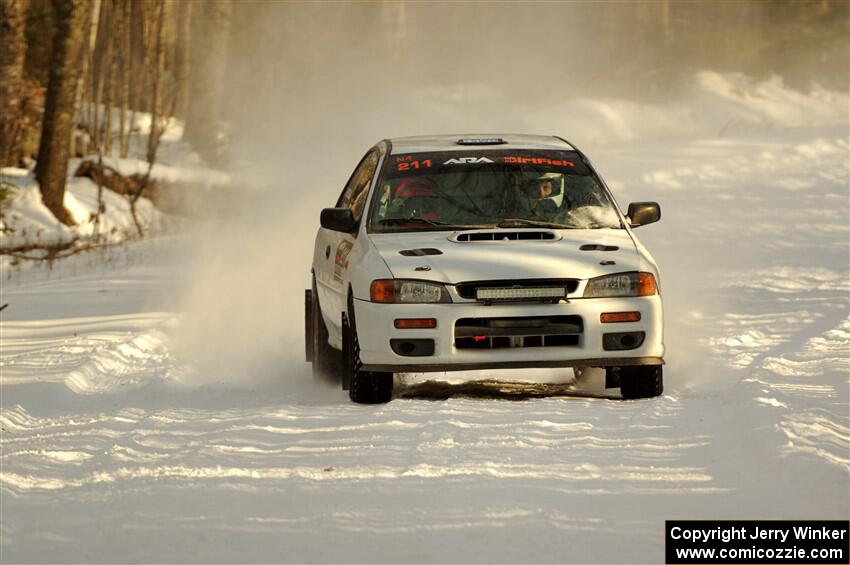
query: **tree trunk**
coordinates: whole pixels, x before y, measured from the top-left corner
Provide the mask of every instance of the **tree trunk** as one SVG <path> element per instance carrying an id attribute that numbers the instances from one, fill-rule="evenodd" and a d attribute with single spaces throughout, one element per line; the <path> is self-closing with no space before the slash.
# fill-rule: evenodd
<path id="1" fill-rule="evenodd" d="M 116 62 L 114 54 L 114 50 L 110 46 L 110 54 L 108 58 L 108 66 L 106 66 L 106 92 L 104 100 L 105 114 L 105 118 L 103 146 L 103 151 L 107 156 L 112 156 L 113 128 L 113 110 L 115 90 Z"/>
<path id="2" fill-rule="evenodd" d="M 28 0 L 0 0 L 0 167 L 7 165 L 15 165 L 20 157 L 16 141 L 18 137 L 23 83 L 23 69 L 26 44 L 24 37 L 25 15 Z"/>
<path id="3" fill-rule="evenodd" d="M 192 70 L 189 89 L 190 103 L 188 104 L 184 136 L 203 156 L 214 157 L 217 147 L 217 138 L 229 36 L 232 8 L 230 0 L 212 0 L 203 4 L 203 8 L 195 11 L 191 36 L 191 50 Z"/>
<path id="4" fill-rule="evenodd" d="M 94 53 L 99 27 L 99 20 L 101 0 L 93 0 L 93 5 L 90 11 L 91 18 L 87 43 L 86 47 L 87 52 L 82 61 L 82 68 L 79 75 L 75 89 L 75 112 L 78 116 L 82 114 L 83 108 L 90 82 L 89 75 L 93 70 L 93 65 Z M 78 148 L 77 143 L 77 138 L 72 128 L 71 141 L 71 147 L 70 151 L 71 155 L 75 154 L 86 155 L 89 149 L 88 145 L 88 141 L 83 141 Z M 82 123 L 89 125 L 88 121 L 84 118 Z"/>
<path id="5" fill-rule="evenodd" d="M 136 102 L 133 105 L 133 110 L 142 112 L 149 111 L 148 86 L 151 82 L 150 77 L 151 73 L 150 64 L 150 57 L 152 41 L 151 37 L 152 21 L 152 2 L 142 3 L 136 2 L 132 5 L 138 8 L 141 27 L 140 33 L 141 63 L 141 68 L 139 74 L 139 82 L 136 86 L 135 91 Z"/>
<path id="6" fill-rule="evenodd" d="M 56 27 L 53 39 L 53 50 L 36 169 L 36 177 L 39 183 L 44 204 L 60 222 L 70 225 L 74 222 L 63 204 L 69 154 L 70 134 L 75 122 L 74 104 L 80 59 L 83 55 L 88 28 L 88 20 L 90 16 L 91 0 L 53 0 L 56 17 Z"/>
<path id="7" fill-rule="evenodd" d="M 186 106 L 188 98 L 189 80 L 191 69 L 191 56 L 190 52 L 192 7 L 194 3 L 185 1 L 177 3 L 176 27 L 177 25 L 174 68 L 175 76 L 174 115 L 180 118 L 186 118 Z"/>
<path id="8" fill-rule="evenodd" d="M 129 101 L 130 115 L 127 140 L 126 141 L 128 147 L 136 124 L 137 112 L 141 110 L 143 102 L 142 94 L 144 89 L 146 72 L 146 64 L 143 58 L 146 52 L 145 33 L 145 14 L 142 3 L 128 0 L 125 5 L 128 11 L 128 21 L 129 25 L 127 42 L 129 42 L 129 58 L 128 69 L 134 82 L 133 87 L 129 94 Z"/>
<path id="9" fill-rule="evenodd" d="M 119 0 L 121 8 L 119 14 L 121 23 L 119 37 L 119 55 L 121 74 L 119 97 L 120 105 L 120 122 L 119 127 L 120 157 L 124 158 L 128 157 L 129 128 L 126 117 L 129 105 L 129 84 L 131 72 L 131 14 L 129 0 Z"/>
<path id="10" fill-rule="evenodd" d="M 156 15 L 153 21 L 154 25 L 154 36 L 153 40 L 154 56 L 154 61 L 152 81 L 151 123 L 148 141 L 147 158 L 148 163 L 152 165 L 155 161 L 157 149 L 163 128 L 162 120 L 164 80 L 165 76 L 166 46 L 169 42 L 171 34 L 168 33 L 169 21 L 170 3 L 165 0 L 159 0 L 156 10 Z"/>
<path id="11" fill-rule="evenodd" d="M 103 132 L 99 151 L 111 157 L 112 143 L 112 117 L 113 103 L 115 68 L 115 50 L 114 45 L 117 39 L 115 31 L 105 36 L 106 43 L 104 55 L 101 64 L 101 74 L 104 92 L 103 104 L 104 108 L 104 117 Z M 117 8 L 114 4 L 109 11 L 108 25 L 110 30 L 116 30 L 118 18 Z"/>
<path id="12" fill-rule="evenodd" d="M 101 53 L 106 50 L 97 47 L 97 44 L 102 44 L 108 40 L 108 35 L 110 27 L 108 20 L 110 12 L 110 7 L 109 2 L 104 2 L 100 4 L 99 26 L 101 33 L 98 34 L 96 42 L 95 53 L 101 52 L 97 65 L 93 65 L 91 74 L 93 82 L 93 101 L 91 105 L 93 110 L 92 119 L 88 125 L 92 136 L 92 142 L 100 151 L 102 147 L 101 122 L 101 106 L 103 98 L 104 78 L 105 73 L 104 68 L 104 61 L 105 55 Z"/>

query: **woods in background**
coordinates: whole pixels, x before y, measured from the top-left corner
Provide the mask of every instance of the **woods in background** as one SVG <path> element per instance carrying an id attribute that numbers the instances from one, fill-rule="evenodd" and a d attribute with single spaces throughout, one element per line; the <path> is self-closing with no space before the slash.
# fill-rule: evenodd
<path id="1" fill-rule="evenodd" d="M 210 163 L 221 156 L 223 113 L 247 129 L 265 117 L 242 109 L 246 87 L 256 99 L 277 99 L 278 83 L 295 84 L 303 74 L 328 72 L 316 58 L 317 46 L 297 45 L 288 50 L 277 48 L 293 10 L 306 11 L 324 47 L 342 59 L 354 41 L 376 47 L 368 56 L 378 60 L 406 59 L 441 68 L 449 79 L 455 71 L 467 78 L 484 65 L 489 46 L 471 68 L 461 68 L 453 58 L 473 44 L 492 44 L 517 55 L 518 64 L 536 61 L 537 42 L 512 43 L 510 33 L 475 33 L 440 22 L 440 30 L 420 29 L 421 22 L 411 14 L 431 10 L 426 4 L 366 3 L 306 6 L 263 0 L 0 0 L 0 166 L 34 166 L 45 204 L 62 223 L 72 221 L 62 206 L 69 157 L 140 157 L 152 167 L 170 119 L 184 120 L 184 139 Z M 553 46 L 562 46 L 565 69 L 546 68 L 549 73 L 571 72 L 580 78 L 573 85 L 639 84 L 647 92 L 664 92 L 680 69 L 702 68 L 783 74 L 786 79 L 806 81 L 839 63 L 846 67 L 849 0 L 738 0 L 720 1 L 636 0 L 620 2 L 586 2 L 537 5 L 541 13 L 528 12 L 529 5 L 460 3 L 452 8 L 470 21 L 514 25 L 518 11 L 529 15 L 533 33 L 548 22 Z M 419 60 L 424 46 L 415 42 L 442 42 L 446 61 Z M 579 21 L 587 44 L 575 45 L 566 24 Z M 287 61 L 284 72 L 278 72 L 269 57 Z M 837 36 L 845 38 L 841 50 L 833 47 Z M 352 85 L 341 83 L 340 96 Z M 356 61 L 367 70 L 372 61 Z M 845 89 L 846 83 L 828 86 Z M 518 90 L 527 86 L 516 80 Z"/>
<path id="2" fill-rule="evenodd" d="M 143 155 L 151 168 L 156 161 L 159 143 L 170 119 L 187 119 L 185 138 L 206 158 L 214 158 L 217 152 L 218 122 L 231 12 L 231 0 L 213 0 L 198 2 L 190 0 L 0 0 L 0 166 L 19 166 L 36 156 L 35 172 L 45 204 L 61 223 L 73 222 L 62 205 L 69 157 L 89 155 L 127 157 L 133 152 Z M 138 121 L 141 112 L 151 117 L 144 147 L 131 147 Z"/>

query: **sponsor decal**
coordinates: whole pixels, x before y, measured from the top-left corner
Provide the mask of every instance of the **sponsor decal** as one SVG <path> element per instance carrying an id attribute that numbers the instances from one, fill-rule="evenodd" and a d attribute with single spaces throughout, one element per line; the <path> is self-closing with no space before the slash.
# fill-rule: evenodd
<path id="1" fill-rule="evenodd" d="M 473 151 L 443 151 L 408 153 L 391 156 L 387 171 L 389 179 L 475 170 L 479 168 L 501 167 L 528 172 L 553 172 L 574 175 L 586 175 L 590 172 L 576 153 L 569 151 L 551 151 L 543 149 L 532 150 L 522 149 L 498 150 L 477 149 Z"/>
<path id="2" fill-rule="evenodd" d="M 494 161 L 485 157 L 462 157 L 458 158 L 453 158 L 449 159 L 442 164 L 444 165 L 467 164 L 475 164 L 494 163 Z"/>
<path id="3" fill-rule="evenodd" d="M 543 165 L 567 167 L 575 167 L 575 163 L 567 160 L 559 159 L 554 159 L 543 157 L 531 157 L 509 156 L 505 156 L 502 161 L 507 164 L 526 164 Z"/>
<path id="4" fill-rule="evenodd" d="M 347 270 L 349 265 L 348 257 L 353 247 L 353 242 L 344 239 L 337 248 L 335 255 L 334 276 L 334 280 L 337 282 L 342 282 L 342 275 L 343 271 Z"/>

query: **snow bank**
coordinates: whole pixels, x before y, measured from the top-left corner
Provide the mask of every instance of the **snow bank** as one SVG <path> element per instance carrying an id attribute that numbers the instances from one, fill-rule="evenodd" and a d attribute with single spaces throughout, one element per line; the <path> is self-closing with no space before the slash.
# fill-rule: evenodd
<path id="1" fill-rule="evenodd" d="M 223 186 L 230 182 L 231 176 L 224 172 L 212 169 L 202 161 L 196 153 L 191 153 L 183 160 L 179 160 L 177 164 L 168 164 L 164 162 L 158 162 L 151 168 L 150 177 L 155 181 L 161 181 L 177 184 L 183 183 L 200 184 L 207 186 Z M 114 169 L 124 176 L 134 175 L 145 175 L 148 171 L 149 166 L 146 161 L 139 159 L 104 157 L 103 164 Z M 75 168 L 79 161 L 74 159 L 70 166 Z M 88 157 L 89 161 L 96 161 L 96 158 Z"/>
<path id="2" fill-rule="evenodd" d="M 776 133 L 784 128 L 831 126 L 840 123 L 847 124 L 850 113 L 850 101 L 847 94 L 826 90 L 814 84 L 807 93 L 787 87 L 780 76 L 758 81 L 737 73 L 719 73 L 705 70 L 697 73 L 683 92 L 671 93 L 666 103 L 650 103 L 617 98 L 586 98 L 566 101 L 554 109 L 548 108 L 543 112 L 525 109 L 532 117 L 528 120 L 531 130 L 549 134 L 562 133 L 580 145 L 589 147 L 618 142 L 649 142 L 665 138 L 717 137 L 724 138 L 767 131 Z"/>
<path id="3" fill-rule="evenodd" d="M 95 220 L 97 209 L 97 186 L 87 178 L 69 177 L 63 203 L 77 225 L 66 226 L 58 222 L 42 201 L 38 185 L 32 172 L 23 169 L 5 168 L 0 171 L 3 181 L 14 186 L 12 199 L 3 209 L 0 222 L 3 249 L 31 245 L 47 245 L 65 243 L 75 240 L 96 239 L 101 242 L 118 242 L 134 236 L 136 230 L 130 211 L 130 203 L 125 197 L 107 189 L 103 190 L 104 211 L 100 216 L 98 224 Z M 145 229 L 161 225 L 163 221 L 162 215 L 155 209 L 149 200 L 142 198 L 137 203 L 137 214 Z"/>
<path id="4" fill-rule="evenodd" d="M 8 250 L 29 246 L 38 247 L 67 244 L 77 241 L 81 246 L 88 243 L 115 244 L 139 236 L 127 197 L 103 188 L 103 211 L 97 219 L 98 187 L 90 179 L 73 177 L 82 160 L 74 158 L 69 161 L 64 204 L 76 225 L 66 226 L 57 221 L 43 204 L 37 183 L 31 170 L 16 168 L 0 168 L 0 181 L 13 187 L 11 196 L 0 211 L 0 248 Z M 150 170 L 150 178 L 171 197 L 183 187 L 200 187 L 211 189 L 230 184 L 230 175 L 208 166 L 188 144 L 182 141 L 183 123 L 173 118 L 168 120 L 158 150 L 157 161 Z M 126 115 L 130 121 L 129 158 L 118 158 L 119 109 L 113 109 L 113 147 L 111 153 L 103 156 L 103 164 L 124 176 L 149 174 L 149 166 L 145 158 L 151 122 L 151 114 L 140 112 Z M 144 231 L 159 231 L 171 222 L 147 198 L 140 198 L 136 205 L 136 216 Z M 0 268 L 6 270 L 14 265 L 24 266 L 9 254 L 0 256 Z M 28 256 L 37 257 L 44 253 L 43 249 L 33 249 L 26 252 Z M 91 117 L 89 108 L 81 118 L 83 122 Z M 88 156 L 84 160 L 97 161 L 98 156 Z"/>

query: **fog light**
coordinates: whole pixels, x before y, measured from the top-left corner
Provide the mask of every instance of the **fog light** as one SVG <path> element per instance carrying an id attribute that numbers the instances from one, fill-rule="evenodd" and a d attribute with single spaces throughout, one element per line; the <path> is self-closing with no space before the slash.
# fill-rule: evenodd
<path id="1" fill-rule="evenodd" d="M 394 325 L 396 329 L 431 329 L 437 327 L 437 320 L 432 318 L 426 318 L 424 319 L 394 319 Z"/>
<path id="2" fill-rule="evenodd" d="M 620 312 L 602 313 L 600 316 L 600 322 L 603 323 L 636 322 L 641 321 L 641 313 L 636 311 L 634 312 Z"/>
<path id="3" fill-rule="evenodd" d="M 432 339 L 390 339 L 390 345 L 394 353 L 401 356 L 412 357 L 421 357 L 434 355 L 435 347 L 435 341 Z"/>
<path id="4" fill-rule="evenodd" d="M 639 348 L 643 344 L 645 337 L 645 332 L 637 332 L 607 333 L 603 334 L 603 349 L 607 351 L 628 350 Z"/>

